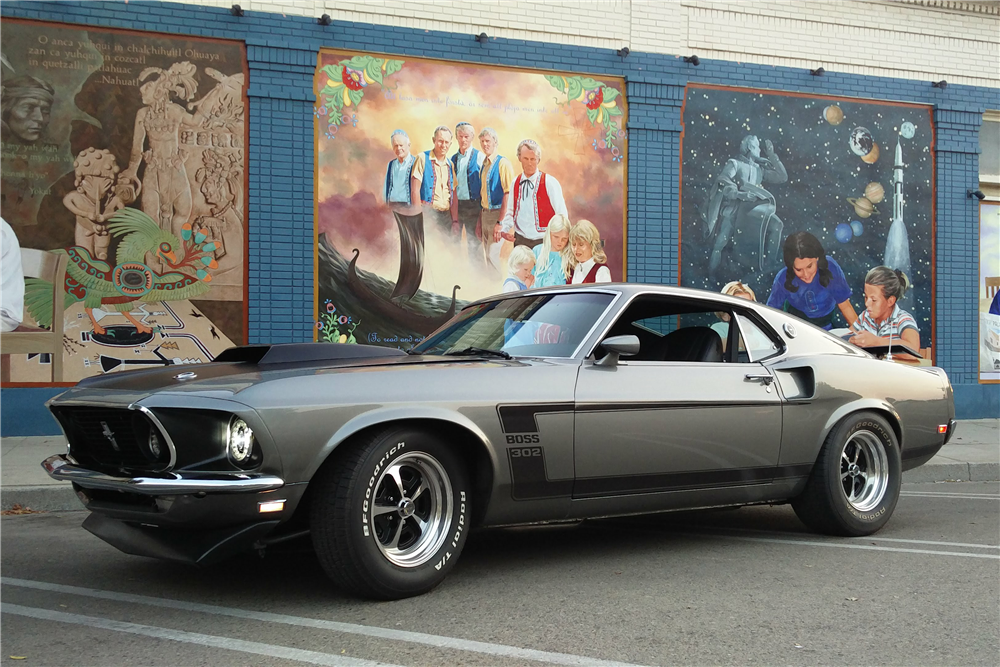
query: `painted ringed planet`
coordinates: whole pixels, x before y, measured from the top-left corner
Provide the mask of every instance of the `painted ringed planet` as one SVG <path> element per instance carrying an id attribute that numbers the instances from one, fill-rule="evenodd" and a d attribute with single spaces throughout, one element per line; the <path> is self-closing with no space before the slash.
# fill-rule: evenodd
<path id="1" fill-rule="evenodd" d="M 855 213 L 858 217 L 867 218 L 873 214 L 878 212 L 873 203 L 865 197 L 851 198 L 847 198 L 848 203 L 854 207 Z"/>

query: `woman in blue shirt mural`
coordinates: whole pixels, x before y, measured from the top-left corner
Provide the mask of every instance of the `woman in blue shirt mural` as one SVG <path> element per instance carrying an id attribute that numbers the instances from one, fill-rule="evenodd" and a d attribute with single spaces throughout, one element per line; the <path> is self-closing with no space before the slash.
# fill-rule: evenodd
<path id="1" fill-rule="evenodd" d="M 571 251 L 569 244 L 569 239 L 571 223 L 568 217 L 557 213 L 549 222 L 543 238 L 543 243 L 532 248 L 536 259 L 533 272 L 535 276 L 534 287 L 545 287 L 559 285 L 565 285 L 567 281 L 567 275 L 566 271 Z"/>
<path id="2" fill-rule="evenodd" d="M 849 300 L 852 294 L 843 271 L 833 258 L 826 254 L 819 240 L 809 232 L 798 232 L 786 238 L 783 249 L 784 267 L 776 276 L 766 305 L 781 309 L 828 330 L 832 328 L 835 312 L 839 310 L 850 327 L 857 319 L 857 314 Z"/>

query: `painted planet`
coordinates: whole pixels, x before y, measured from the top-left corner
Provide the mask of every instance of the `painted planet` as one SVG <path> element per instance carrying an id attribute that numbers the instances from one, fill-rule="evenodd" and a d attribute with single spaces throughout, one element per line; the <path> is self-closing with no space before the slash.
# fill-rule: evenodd
<path id="1" fill-rule="evenodd" d="M 836 105 L 830 105 L 825 108 L 823 112 L 824 119 L 830 124 L 836 126 L 842 122 L 844 118 L 844 114 L 841 108 Z"/>
<path id="2" fill-rule="evenodd" d="M 835 230 L 835 238 L 841 243 L 846 243 L 850 241 L 853 236 L 853 231 L 851 225 L 847 223 L 839 223 Z"/>
<path id="3" fill-rule="evenodd" d="M 872 134 L 867 128 L 861 127 L 857 127 L 853 129 L 849 139 L 849 144 L 851 151 L 860 157 L 866 156 L 872 151 L 875 144 Z"/>
<path id="4" fill-rule="evenodd" d="M 873 213 L 877 213 L 877 210 L 870 200 L 865 197 L 860 197 L 858 198 L 847 198 L 847 200 L 854 208 L 856 215 L 861 218 L 869 218 Z"/>
<path id="5" fill-rule="evenodd" d="M 861 236 L 864 230 L 863 224 L 859 220 L 854 220 L 849 224 L 855 237 Z"/>
<path id="6" fill-rule="evenodd" d="M 864 194 L 867 199 L 869 199 L 872 203 L 876 204 L 880 202 L 884 199 L 884 194 L 885 194 L 883 186 L 877 182 L 871 182 L 866 186 Z"/>
<path id="7" fill-rule="evenodd" d="M 913 123 L 908 121 L 903 123 L 900 128 L 900 133 L 904 138 L 910 139 L 914 137 L 915 133 L 915 127 Z"/>
<path id="8" fill-rule="evenodd" d="M 862 161 L 868 164 L 873 164 L 879 159 L 880 153 L 879 147 L 877 143 L 874 143 L 871 151 L 865 155 L 861 157 Z"/>

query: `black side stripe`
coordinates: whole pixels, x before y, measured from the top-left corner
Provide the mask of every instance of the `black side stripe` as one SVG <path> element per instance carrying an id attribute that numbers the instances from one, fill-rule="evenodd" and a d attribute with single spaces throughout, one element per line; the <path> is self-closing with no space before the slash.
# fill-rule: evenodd
<path id="1" fill-rule="evenodd" d="M 573 497 L 582 498 L 701 489 L 769 483 L 774 480 L 795 478 L 807 476 L 812 468 L 812 463 L 799 465 L 700 471 L 658 474 L 584 478 L 576 481 Z"/>
<path id="2" fill-rule="evenodd" d="M 574 412 L 574 406 L 572 402 L 559 403 L 514 405 L 501 405 L 497 407 L 503 433 L 538 433 L 538 426 L 535 418 L 537 414 Z"/>
<path id="3" fill-rule="evenodd" d="M 570 402 L 541 404 L 501 405 L 497 408 L 503 433 L 538 433 L 537 418 L 537 414 L 574 412 L 583 413 L 656 410 L 723 408 L 739 408 L 777 405 L 776 401 L 750 401 L 737 403 L 725 401 L 685 402 L 680 400 L 670 402 L 643 402 L 585 403 L 575 404 Z"/>
<path id="4" fill-rule="evenodd" d="M 713 408 L 711 409 L 726 408 L 770 406 L 778 406 L 777 401 L 751 401 L 738 403 L 729 401 L 705 402 L 690 402 L 675 401 L 671 402 L 640 402 L 626 403 L 622 402 L 608 403 L 591 403 L 577 404 L 575 409 L 576 413 L 654 410 L 697 409 Z"/>

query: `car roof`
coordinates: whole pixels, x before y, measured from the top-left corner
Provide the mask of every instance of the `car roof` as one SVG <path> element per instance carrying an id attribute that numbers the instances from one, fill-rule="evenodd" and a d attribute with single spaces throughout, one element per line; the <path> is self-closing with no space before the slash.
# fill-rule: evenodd
<path id="1" fill-rule="evenodd" d="M 717 292 L 694 288 L 657 284 L 651 284 L 628 282 L 601 283 L 558 286 L 538 288 L 489 296 L 469 303 L 466 307 L 504 299 L 555 293 L 563 294 L 570 293 L 602 293 L 621 294 L 626 297 L 638 294 L 653 294 L 678 297 L 689 299 L 708 300 L 735 303 L 744 306 L 752 304 L 763 305 L 758 302 L 752 302 L 738 297 L 734 297 Z"/>

